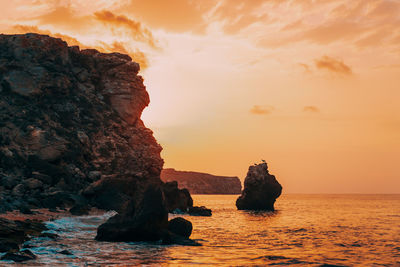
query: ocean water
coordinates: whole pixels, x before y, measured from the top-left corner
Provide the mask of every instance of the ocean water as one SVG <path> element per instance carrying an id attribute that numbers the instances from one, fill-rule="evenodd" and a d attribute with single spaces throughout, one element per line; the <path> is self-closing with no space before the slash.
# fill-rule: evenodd
<path id="1" fill-rule="evenodd" d="M 330 264 L 342 266 L 400 266 L 400 195 L 283 195 L 276 202 L 276 212 L 258 212 L 238 211 L 235 206 L 236 195 L 193 195 L 195 205 L 205 205 L 213 210 L 212 217 L 183 216 L 192 222 L 194 228 L 191 238 L 203 244 L 199 247 L 188 247 L 175 245 L 163 246 L 157 243 L 111 243 L 94 241 L 97 226 L 106 220 L 113 213 L 59 219 L 48 223 L 49 227 L 62 237 L 56 241 L 41 238 L 29 241 L 32 251 L 39 256 L 37 260 L 28 262 L 27 266 L 103 266 L 171 265 L 184 266 L 188 265 L 217 266 L 255 266 L 276 265 L 299 266 L 320 266 L 324 264 Z M 71 251 L 73 255 L 65 255 L 58 253 L 63 250 Z"/>

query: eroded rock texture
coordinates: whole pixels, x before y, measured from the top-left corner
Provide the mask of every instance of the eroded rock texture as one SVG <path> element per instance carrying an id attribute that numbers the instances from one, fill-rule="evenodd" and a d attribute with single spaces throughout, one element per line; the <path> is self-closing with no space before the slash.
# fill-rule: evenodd
<path id="1" fill-rule="evenodd" d="M 274 211 L 274 206 L 275 200 L 280 196 L 282 191 L 282 187 L 276 179 L 274 175 L 269 174 L 267 162 L 263 162 L 261 163 L 250 166 L 246 177 L 244 183 L 244 189 L 241 195 L 236 201 L 236 205 L 239 210 L 267 210 Z"/>
<path id="2" fill-rule="evenodd" d="M 161 147 L 154 138 L 151 130 L 145 127 L 140 118 L 142 111 L 149 103 L 149 97 L 144 85 L 142 77 L 138 75 L 139 65 L 131 60 L 129 56 L 117 53 L 104 54 L 92 49 L 80 50 L 77 46 L 70 47 L 62 40 L 43 35 L 33 34 L 22 35 L 0 35 L 0 211 L 28 208 L 85 205 L 85 201 L 98 208 L 121 210 L 132 197 L 138 198 L 138 202 L 148 184 L 161 184 L 159 177 L 163 162 L 160 156 Z"/>

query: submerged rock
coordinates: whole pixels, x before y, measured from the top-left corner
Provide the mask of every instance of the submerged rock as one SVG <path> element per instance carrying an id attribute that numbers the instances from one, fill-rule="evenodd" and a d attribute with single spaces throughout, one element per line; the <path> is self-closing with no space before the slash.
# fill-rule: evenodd
<path id="1" fill-rule="evenodd" d="M 63 250 L 59 252 L 61 254 L 70 256 L 74 254 L 73 253 L 67 250 Z"/>
<path id="2" fill-rule="evenodd" d="M 212 216 L 212 212 L 211 209 L 209 209 L 203 206 L 197 207 L 199 206 L 193 206 L 195 207 L 190 207 L 188 210 L 188 214 L 194 216 Z"/>
<path id="3" fill-rule="evenodd" d="M 36 257 L 30 250 L 24 249 L 19 250 L 21 245 L 26 241 L 33 237 L 37 237 L 42 235 L 42 231 L 47 230 L 46 226 L 42 222 L 29 220 L 21 221 L 16 220 L 16 221 L 9 220 L 4 218 L 0 218 L 0 252 L 2 253 L 7 252 L 0 259 L 5 260 L 17 262 L 21 262 L 29 260 L 35 259 Z"/>
<path id="4" fill-rule="evenodd" d="M 250 166 L 246 177 L 244 183 L 244 189 L 239 197 L 236 202 L 236 205 L 239 210 L 267 210 L 274 211 L 274 206 L 275 200 L 280 196 L 282 191 L 282 187 L 276 179 L 274 175 L 269 174 L 268 167 L 267 163 L 263 161 L 262 163 Z"/>
<path id="5" fill-rule="evenodd" d="M 22 262 L 35 259 L 38 258 L 28 249 L 23 249 L 23 250 L 16 252 L 8 252 L 0 258 L 1 260 L 5 260 L 17 262 Z"/>

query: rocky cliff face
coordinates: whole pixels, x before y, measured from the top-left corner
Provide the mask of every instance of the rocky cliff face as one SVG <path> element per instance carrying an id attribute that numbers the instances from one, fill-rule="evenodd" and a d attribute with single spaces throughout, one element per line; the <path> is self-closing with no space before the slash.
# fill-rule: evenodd
<path id="1" fill-rule="evenodd" d="M 209 174 L 205 173 L 182 171 L 177 171 L 173 169 L 170 168 L 161 170 L 161 179 L 165 182 L 177 181 L 179 188 L 187 188 L 191 194 L 241 194 L 241 183 L 238 177 L 234 177 L 216 176 Z"/>
<path id="2" fill-rule="evenodd" d="M 131 60 L 129 56 L 117 53 L 105 54 L 92 49 L 82 50 L 75 46 L 70 47 L 62 40 L 43 35 L 33 34 L 22 35 L 0 35 L 0 211 L 22 208 L 27 206 L 31 208 L 63 206 L 68 203 L 72 205 L 81 199 L 81 192 L 92 205 L 108 209 L 119 209 L 128 198 L 143 191 L 148 184 L 161 184 L 159 177 L 163 162 L 160 156 L 161 147 L 154 138 L 151 130 L 145 127 L 140 118 L 142 111 L 149 103 L 149 97 L 144 86 L 142 77 L 138 75 L 139 65 Z"/>

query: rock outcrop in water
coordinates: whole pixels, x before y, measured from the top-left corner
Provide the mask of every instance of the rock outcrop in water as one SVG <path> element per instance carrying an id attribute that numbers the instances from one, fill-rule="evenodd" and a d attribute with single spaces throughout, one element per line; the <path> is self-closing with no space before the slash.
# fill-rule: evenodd
<path id="1" fill-rule="evenodd" d="M 250 166 L 246 177 L 244 183 L 244 189 L 241 195 L 236 201 L 236 205 L 239 210 L 267 210 L 274 211 L 274 206 L 275 200 L 280 196 L 282 191 L 282 187 L 276 179 L 274 175 L 269 174 L 267 162 L 263 162 L 261 163 Z"/>
<path id="2" fill-rule="evenodd" d="M 0 209 L 4 211 L 13 209 L 45 207 L 51 208 L 72 205 L 84 201 L 99 208 L 120 210 L 131 197 L 139 198 L 148 184 L 161 184 L 159 176 L 163 163 L 160 155 L 161 147 L 152 135 L 152 131 L 145 127 L 140 118 L 142 110 L 149 104 L 149 97 L 144 85 L 142 77 L 138 75 L 139 65 L 131 60 L 129 56 L 117 53 L 104 54 L 92 49 L 80 50 L 77 46 L 70 47 L 62 40 L 43 35 L 33 34 L 22 35 L 0 35 Z M 78 196 L 83 191 L 85 198 Z"/>
<path id="3" fill-rule="evenodd" d="M 241 194 L 241 183 L 238 177 L 233 177 L 217 176 L 205 173 L 184 171 L 178 171 L 174 169 L 170 168 L 166 168 L 161 171 L 161 178 L 164 182 L 168 182 L 177 181 L 180 189 L 187 188 L 191 194 Z"/>
<path id="4" fill-rule="evenodd" d="M 145 192 L 143 197 L 139 203 L 135 203 L 135 201 L 131 200 L 126 208 L 126 210 L 112 217 L 98 228 L 97 233 L 96 240 L 103 241 L 114 241 L 119 242 L 124 241 L 128 242 L 133 241 L 156 241 L 161 239 L 163 232 L 168 226 L 168 213 L 166 209 L 162 191 L 160 187 L 150 186 Z"/>
<path id="5" fill-rule="evenodd" d="M 101 241 L 121 242 L 144 241 L 155 241 L 162 240 L 163 244 L 198 245 L 198 243 L 189 239 L 192 229 L 192 224 L 188 221 L 182 218 L 178 219 L 174 219 L 168 222 L 168 213 L 165 204 L 164 195 L 161 187 L 151 185 L 146 190 L 143 197 L 139 203 L 135 203 L 132 199 L 125 211 L 112 217 L 98 228 L 97 233 L 96 240 Z"/>

